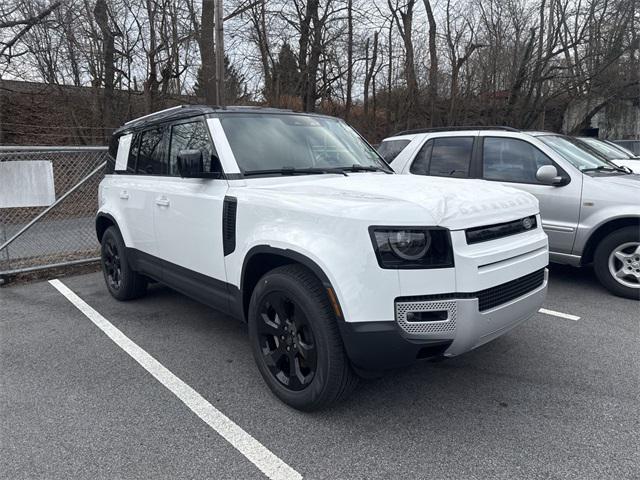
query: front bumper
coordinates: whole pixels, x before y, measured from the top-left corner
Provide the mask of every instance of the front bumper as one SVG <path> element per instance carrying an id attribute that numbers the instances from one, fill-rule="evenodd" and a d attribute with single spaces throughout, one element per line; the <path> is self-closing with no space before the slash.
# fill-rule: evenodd
<path id="1" fill-rule="evenodd" d="M 353 365 L 360 370 L 382 370 L 409 365 L 418 359 L 442 356 L 452 357 L 467 352 L 496 338 L 533 316 L 545 301 L 548 279 L 548 271 L 544 269 L 542 282 L 526 292 L 495 306 L 487 303 L 486 296 L 473 294 L 452 294 L 435 298 L 421 297 L 396 299 L 396 317 L 394 321 L 359 322 L 355 323 L 341 322 L 342 335 L 347 353 Z M 419 322 L 408 321 L 408 314 L 416 312 L 438 312 L 442 320 Z"/>

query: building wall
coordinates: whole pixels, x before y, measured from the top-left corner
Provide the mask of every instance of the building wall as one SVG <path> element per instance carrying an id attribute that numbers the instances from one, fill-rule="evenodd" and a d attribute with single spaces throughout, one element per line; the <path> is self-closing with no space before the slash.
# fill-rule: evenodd
<path id="1" fill-rule="evenodd" d="M 604 107 L 593 116 L 590 123 L 591 128 L 596 129 L 600 138 L 619 139 L 640 139 L 640 102 L 623 101 L 611 103 Z M 601 98 L 589 101 L 585 100 L 575 101 L 569 104 L 564 114 L 562 130 L 565 133 L 570 133 L 575 131 L 577 126 L 581 123 L 589 111 L 596 105 L 601 102 Z"/>

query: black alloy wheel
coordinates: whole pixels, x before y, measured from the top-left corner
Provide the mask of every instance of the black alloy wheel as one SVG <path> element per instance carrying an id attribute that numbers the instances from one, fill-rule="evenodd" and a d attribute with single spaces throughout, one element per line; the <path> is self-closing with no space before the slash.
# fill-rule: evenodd
<path id="1" fill-rule="evenodd" d="M 119 290 L 121 286 L 122 276 L 121 260 L 118 251 L 115 239 L 111 236 L 105 239 L 102 251 L 102 256 L 103 266 L 107 283 L 110 288 L 114 290 Z"/>
<path id="2" fill-rule="evenodd" d="M 272 392 L 283 402 L 297 409 L 305 411 L 318 410 L 346 398 L 354 390 L 358 380 L 351 366 L 345 350 L 335 313 L 328 297 L 327 289 L 310 270 L 300 264 L 288 264 L 269 271 L 260 279 L 252 291 L 247 320 L 252 351 L 258 370 Z"/>
<path id="3" fill-rule="evenodd" d="M 148 279 L 143 275 L 133 270 L 128 260 L 125 244 L 119 231 L 115 226 L 110 226 L 104 233 L 101 240 L 101 259 L 103 274 L 107 288 L 111 295 L 118 300 L 129 300 L 143 296 L 147 289 Z"/>
<path id="4" fill-rule="evenodd" d="M 317 350 L 312 328 L 307 316 L 301 306 L 283 292 L 276 291 L 270 293 L 263 298 L 259 307 L 260 319 L 257 325 L 257 329 L 261 351 L 266 365 L 270 373 L 286 388 L 293 391 L 299 391 L 307 387 L 312 381 L 316 372 L 317 362 Z"/>

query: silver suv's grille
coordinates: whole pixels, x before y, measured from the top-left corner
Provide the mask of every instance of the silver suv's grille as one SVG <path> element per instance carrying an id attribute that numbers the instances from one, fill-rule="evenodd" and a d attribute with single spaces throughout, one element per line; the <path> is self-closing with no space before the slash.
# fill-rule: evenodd
<path id="1" fill-rule="evenodd" d="M 465 230 L 467 244 L 473 244 L 493 240 L 504 237 L 536 229 L 537 225 L 536 216 L 535 215 L 508 222 L 486 226 L 470 228 Z"/>
<path id="2" fill-rule="evenodd" d="M 442 333 L 449 332 L 454 332 L 456 327 L 457 307 L 456 301 L 426 302 L 425 301 L 411 302 L 396 302 L 396 320 L 400 327 L 406 332 L 410 334 Z M 420 312 L 446 312 L 446 320 L 428 321 L 411 321 L 410 316 Z"/>

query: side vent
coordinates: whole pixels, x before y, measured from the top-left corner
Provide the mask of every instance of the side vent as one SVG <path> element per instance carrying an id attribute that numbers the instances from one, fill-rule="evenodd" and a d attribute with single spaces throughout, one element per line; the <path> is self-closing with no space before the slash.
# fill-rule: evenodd
<path id="1" fill-rule="evenodd" d="M 225 256 L 229 255 L 235 250 L 236 244 L 236 225 L 237 203 L 237 198 L 226 196 L 223 204 L 222 225 L 223 251 Z"/>

